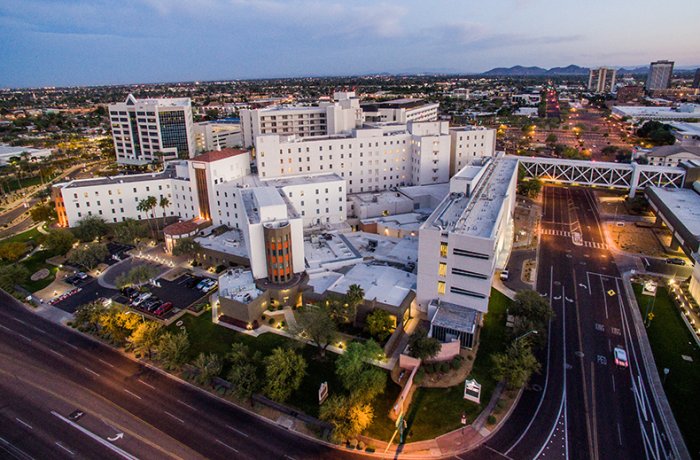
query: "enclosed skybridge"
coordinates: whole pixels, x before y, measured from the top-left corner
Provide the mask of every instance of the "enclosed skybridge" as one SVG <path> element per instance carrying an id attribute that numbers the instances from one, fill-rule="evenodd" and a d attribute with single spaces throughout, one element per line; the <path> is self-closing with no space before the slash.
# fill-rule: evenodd
<path id="1" fill-rule="evenodd" d="M 686 172 L 684 168 L 620 163 L 533 157 L 519 157 L 518 158 L 525 171 L 526 177 L 536 177 L 546 182 L 611 188 L 629 191 L 631 197 L 639 190 L 642 191 L 647 187 L 653 186 L 675 188 L 683 188 Z"/>

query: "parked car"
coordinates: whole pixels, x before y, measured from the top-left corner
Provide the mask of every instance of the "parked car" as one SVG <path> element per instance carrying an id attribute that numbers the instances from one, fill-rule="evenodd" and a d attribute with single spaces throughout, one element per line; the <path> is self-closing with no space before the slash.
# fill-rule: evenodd
<path id="1" fill-rule="evenodd" d="M 156 298 L 157 299 L 150 299 L 146 302 L 143 304 L 143 308 L 148 311 L 151 312 L 155 310 L 160 307 L 163 303 L 161 300 Z"/>
<path id="2" fill-rule="evenodd" d="M 500 279 L 505 281 L 509 279 L 509 270 L 507 269 L 503 269 L 505 270 L 502 270 L 499 276 Z"/>
<path id="3" fill-rule="evenodd" d="M 78 272 L 76 275 L 80 280 L 84 280 L 88 278 L 88 275 L 86 273 L 82 272 Z"/>
<path id="4" fill-rule="evenodd" d="M 150 298 L 153 294 L 149 292 L 147 292 L 139 295 L 132 303 L 133 306 L 138 306 L 145 301 Z"/>
<path id="5" fill-rule="evenodd" d="M 166 313 L 172 309 L 174 305 L 170 302 L 165 302 L 157 308 L 154 312 L 155 315 L 160 316 Z"/>
<path id="6" fill-rule="evenodd" d="M 628 367 L 628 361 L 626 351 L 621 347 L 619 346 L 614 348 L 614 355 L 615 363 L 617 366 L 624 367 Z"/>
<path id="7" fill-rule="evenodd" d="M 681 265 L 682 266 L 686 265 L 686 264 L 685 260 L 675 257 L 677 258 L 667 258 L 666 261 L 667 264 Z"/>
<path id="8" fill-rule="evenodd" d="M 132 299 L 138 296 L 140 292 L 136 289 L 132 287 L 126 287 L 121 290 L 121 294 L 128 298 L 128 299 Z"/>
<path id="9" fill-rule="evenodd" d="M 218 283 L 216 280 L 210 280 L 201 288 L 202 292 L 206 293 L 210 291 L 216 287 Z"/>

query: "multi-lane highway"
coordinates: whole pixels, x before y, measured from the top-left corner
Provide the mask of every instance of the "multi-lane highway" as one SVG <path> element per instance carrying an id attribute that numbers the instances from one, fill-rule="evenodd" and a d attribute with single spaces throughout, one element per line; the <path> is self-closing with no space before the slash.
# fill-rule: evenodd
<path id="1" fill-rule="evenodd" d="M 345 458 L 351 456 L 297 435 L 191 387 L 161 375 L 109 348 L 34 315 L 0 290 L 0 457 L 19 458 L 254 458 L 276 459 Z M 70 419 L 77 409 L 85 414 L 75 420 Z"/>

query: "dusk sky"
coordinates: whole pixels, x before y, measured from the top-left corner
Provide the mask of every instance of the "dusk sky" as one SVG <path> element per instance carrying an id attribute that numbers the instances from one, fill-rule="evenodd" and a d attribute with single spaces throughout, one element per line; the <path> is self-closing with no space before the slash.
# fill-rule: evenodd
<path id="1" fill-rule="evenodd" d="M 461 0 L 444 1 L 223 0 L 0 0 L 0 87 L 54 86 L 321 75 L 344 75 L 389 72 L 480 72 L 496 67 L 520 64 L 547 67 L 575 64 L 583 66 L 613 65 L 622 66 L 647 65 L 651 60 L 671 59 L 679 66 L 700 65 L 700 2 L 692 0 Z"/>

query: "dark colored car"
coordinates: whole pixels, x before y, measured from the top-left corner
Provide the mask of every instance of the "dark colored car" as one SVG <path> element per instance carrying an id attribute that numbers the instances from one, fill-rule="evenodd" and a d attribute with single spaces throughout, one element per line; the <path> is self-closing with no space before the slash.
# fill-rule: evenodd
<path id="1" fill-rule="evenodd" d="M 682 265 L 682 266 L 686 265 L 686 263 L 683 259 L 679 258 L 667 258 L 666 261 L 667 264 Z"/>

